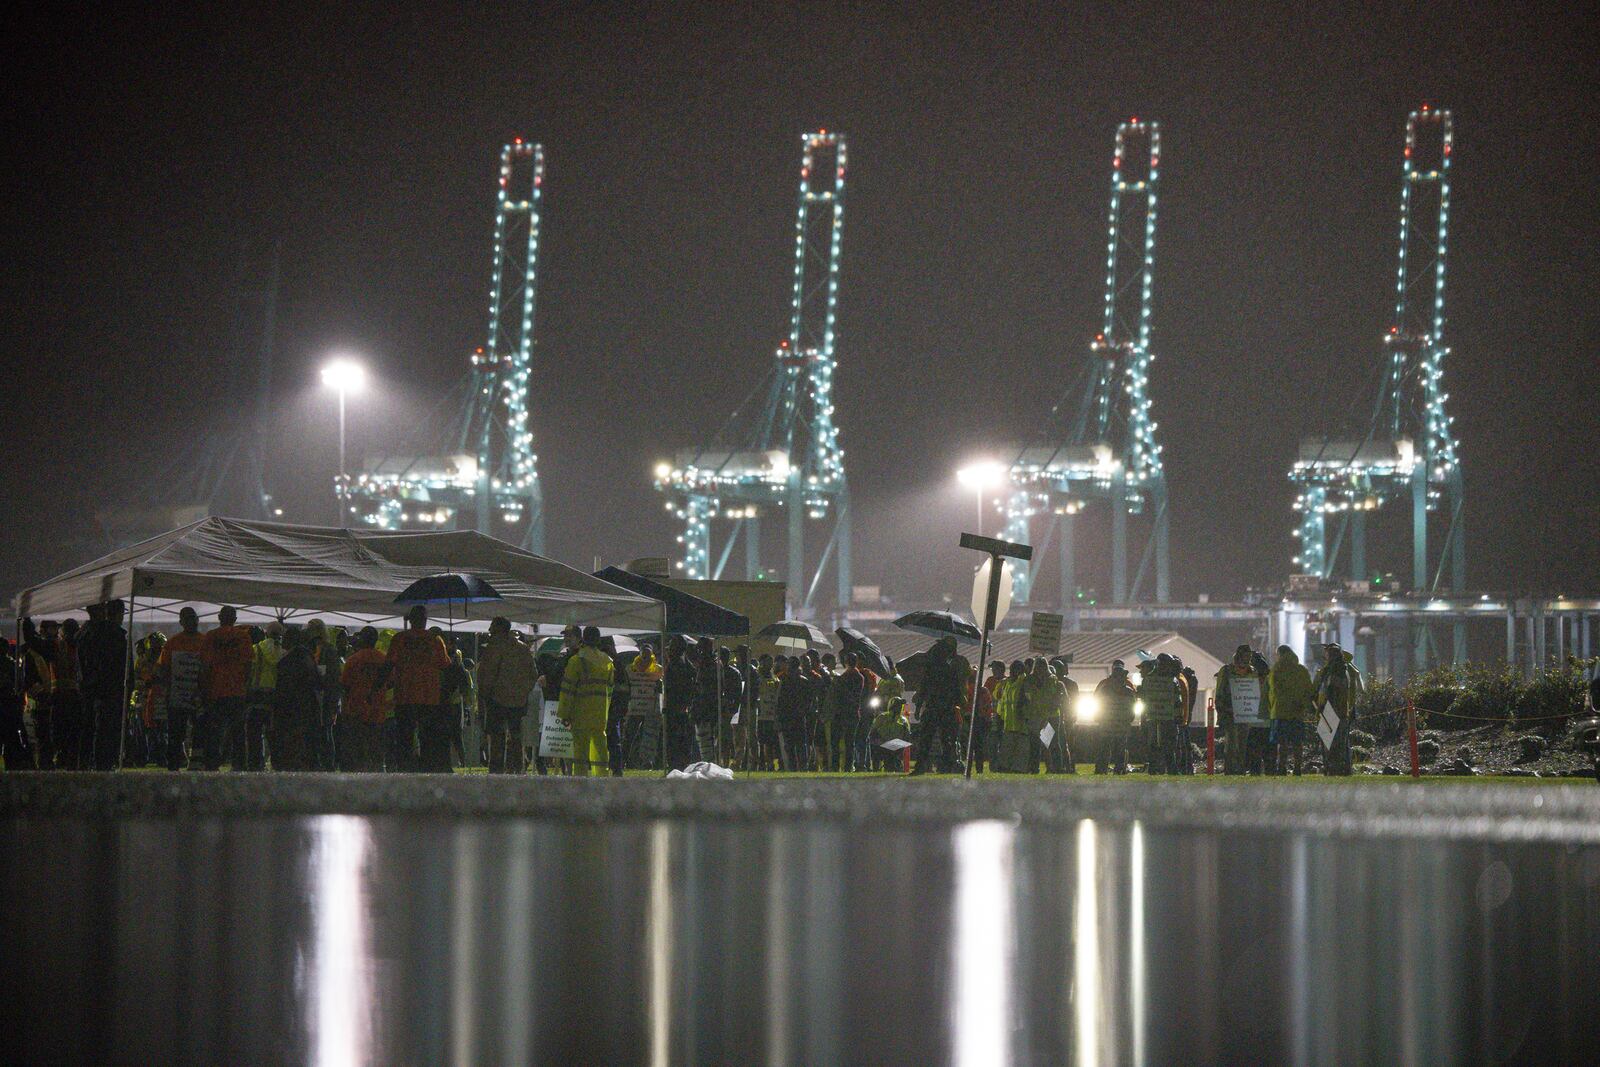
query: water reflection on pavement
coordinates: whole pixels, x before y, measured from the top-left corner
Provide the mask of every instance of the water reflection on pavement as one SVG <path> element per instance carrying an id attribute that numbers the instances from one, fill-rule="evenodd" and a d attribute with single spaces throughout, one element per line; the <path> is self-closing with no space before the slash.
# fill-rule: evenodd
<path id="1" fill-rule="evenodd" d="M 1600 850 L 1596 846 L 1182 830 L 1083 820 L 1065 829 L 990 819 L 887 827 L 789 819 L 763 825 L 673 820 L 578 824 L 524 819 L 453 820 L 332 815 L 257 819 L 11 820 L 0 833 L 7 1032 L 21 1062 L 176 1063 L 1077 1063 L 1593 1062 L 1600 1045 Z"/>

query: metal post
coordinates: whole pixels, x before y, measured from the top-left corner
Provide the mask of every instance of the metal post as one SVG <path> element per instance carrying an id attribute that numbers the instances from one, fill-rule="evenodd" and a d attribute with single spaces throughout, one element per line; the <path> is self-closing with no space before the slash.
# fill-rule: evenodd
<path id="1" fill-rule="evenodd" d="M 1530 680 L 1534 678 L 1539 668 L 1539 656 L 1538 651 L 1539 643 L 1537 633 L 1537 608 L 1530 603 L 1530 608 L 1526 620 L 1526 643 L 1528 650 L 1528 659 L 1525 672 L 1525 677 Z"/>
<path id="2" fill-rule="evenodd" d="M 746 580 L 753 581 L 757 580 L 760 570 L 760 519 L 756 517 L 749 517 L 744 520 L 746 528 L 745 554 L 746 558 Z"/>
<path id="3" fill-rule="evenodd" d="M 1156 561 L 1156 602 L 1167 603 L 1170 599 L 1169 510 L 1167 492 L 1163 479 L 1158 485 L 1156 495 L 1155 547 Z"/>
<path id="4" fill-rule="evenodd" d="M 126 719 L 131 702 L 134 680 L 135 663 L 134 658 L 135 634 L 134 623 L 136 607 L 136 600 L 130 583 L 129 608 L 127 619 L 127 634 L 125 664 L 125 681 L 121 709 L 118 718 L 118 755 L 116 766 L 119 771 L 123 768 L 125 757 L 126 729 Z"/>
<path id="5" fill-rule="evenodd" d="M 1413 566 L 1412 589 L 1415 593 L 1422 594 L 1428 592 L 1427 541 L 1427 461 L 1419 460 L 1413 470 L 1412 481 L 1412 504 Z"/>
<path id="6" fill-rule="evenodd" d="M 804 503 L 798 471 L 791 472 L 788 496 L 788 554 L 786 580 L 791 616 L 796 616 L 805 596 L 804 555 Z"/>
<path id="7" fill-rule="evenodd" d="M 991 570 L 982 625 L 982 637 L 969 715 L 969 733 L 966 745 L 964 777 L 970 781 L 973 774 L 973 749 L 979 690 L 982 686 L 984 666 L 988 657 L 990 635 L 997 606 L 1001 579 L 1002 561 L 998 553 L 990 553 Z"/>
<path id="8" fill-rule="evenodd" d="M 1507 666 L 1510 670 L 1515 670 L 1517 666 L 1516 633 L 1516 620 L 1515 601 L 1511 600 L 1507 609 L 1506 616 L 1506 651 L 1505 658 Z"/>
<path id="9" fill-rule="evenodd" d="M 338 488 L 336 494 L 336 504 L 339 513 L 337 525 L 342 528 L 348 526 L 346 445 L 346 391 L 342 385 L 338 390 L 339 477 Z"/>
<path id="10" fill-rule="evenodd" d="M 1366 513 L 1361 511 L 1352 511 L 1350 519 L 1351 553 L 1350 571 L 1352 579 L 1358 581 L 1368 578 L 1366 555 Z"/>
<path id="11" fill-rule="evenodd" d="M 1065 514 L 1059 517 L 1060 527 L 1059 559 L 1061 578 L 1061 591 L 1060 598 L 1063 615 L 1075 604 L 1076 579 L 1075 574 L 1075 515 Z"/>
<path id="12" fill-rule="evenodd" d="M 841 487 L 837 499 L 838 514 L 835 531 L 837 551 L 836 561 L 838 585 L 838 598 L 837 611 L 842 619 L 847 616 L 852 600 L 851 520 L 848 489 Z"/>
<path id="13" fill-rule="evenodd" d="M 1111 485 L 1112 553 L 1112 602 L 1116 604 L 1126 604 L 1128 595 L 1127 560 L 1127 503 L 1125 497 L 1125 477 L 1120 468 L 1113 477 Z"/>

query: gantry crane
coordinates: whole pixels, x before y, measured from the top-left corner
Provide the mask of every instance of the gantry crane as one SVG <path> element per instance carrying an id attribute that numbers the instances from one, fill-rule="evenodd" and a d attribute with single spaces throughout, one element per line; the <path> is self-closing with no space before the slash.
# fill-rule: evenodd
<path id="1" fill-rule="evenodd" d="M 438 417 L 424 422 L 419 447 L 408 454 L 381 457 L 338 487 L 356 521 L 383 529 L 470 527 L 517 543 L 536 554 L 544 551 L 545 518 L 533 444 L 530 391 L 544 159 L 541 145 L 518 138 L 502 149 L 497 179 L 495 241 L 487 343 L 471 354 L 469 371 Z"/>
<path id="2" fill-rule="evenodd" d="M 1408 116 L 1403 153 L 1400 234 L 1394 319 L 1383 339 L 1387 355 L 1376 400 L 1366 426 L 1346 426 L 1344 434 L 1305 438 L 1290 476 L 1297 488 L 1299 554 L 1293 560 L 1303 574 L 1332 578 L 1344 541 L 1350 542 L 1349 573 L 1356 581 L 1368 581 L 1367 516 L 1394 499 L 1410 499 L 1413 593 L 1464 589 L 1466 564 L 1462 473 L 1443 384 L 1446 262 L 1453 132 L 1452 113 L 1425 105 Z M 1437 566 L 1430 566 L 1428 514 L 1438 511 L 1448 520 Z M 1426 662 L 1430 638 L 1425 626 L 1416 632 L 1418 665 Z M 1456 626 L 1453 653 L 1458 660 L 1465 657 L 1464 630 Z M 1332 545 L 1328 543 L 1328 518 L 1339 520 Z"/>
<path id="3" fill-rule="evenodd" d="M 1077 381 L 1051 410 L 1042 433 L 1017 451 L 1009 470 L 1011 490 L 1004 502 L 1006 538 L 1029 544 L 1038 517 L 1048 524 L 1032 568 L 1046 555 L 1051 537 L 1058 538 L 1062 604 L 1069 607 L 1076 584 L 1073 519 L 1090 503 L 1104 500 L 1111 508 L 1111 599 L 1116 603 L 1139 601 L 1153 559 L 1157 602 L 1169 599 L 1168 498 L 1156 423 L 1151 417 L 1149 384 L 1152 296 L 1160 154 L 1159 124 L 1134 118 L 1118 126 L 1112 172 L 1103 322 Z M 1151 531 L 1131 587 L 1127 575 L 1128 516 L 1151 514 Z M 1036 573 L 1025 565 L 1016 573 L 1014 598 L 1027 602 Z"/>
<path id="4" fill-rule="evenodd" d="M 761 521 L 776 509 L 787 513 L 787 592 L 792 610 L 810 611 L 822 575 L 832 559 L 836 569 L 839 611 L 848 609 L 851 589 L 849 496 L 842 448 L 834 418 L 835 333 L 846 166 L 846 137 L 824 129 L 803 135 L 795 237 L 794 280 L 789 336 L 778 345 L 769 374 L 720 430 L 710 445 L 683 450 L 655 470 L 655 487 L 669 496 L 667 507 L 684 524 L 678 568 L 687 578 L 720 578 L 740 535 L 744 538 L 747 578 L 761 577 Z M 833 529 L 808 580 L 804 521 L 827 519 L 832 512 Z M 713 563 L 713 521 L 728 520 L 735 524 Z"/>

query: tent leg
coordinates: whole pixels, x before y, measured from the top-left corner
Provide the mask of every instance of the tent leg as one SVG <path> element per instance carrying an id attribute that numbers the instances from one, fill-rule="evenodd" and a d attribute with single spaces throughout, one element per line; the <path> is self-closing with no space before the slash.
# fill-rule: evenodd
<path id="1" fill-rule="evenodd" d="M 132 690 L 134 682 L 134 663 L 136 598 L 130 591 L 127 627 L 124 691 L 118 718 L 118 756 L 116 762 L 117 771 L 124 767 L 126 739 L 126 718 L 131 704 Z"/>

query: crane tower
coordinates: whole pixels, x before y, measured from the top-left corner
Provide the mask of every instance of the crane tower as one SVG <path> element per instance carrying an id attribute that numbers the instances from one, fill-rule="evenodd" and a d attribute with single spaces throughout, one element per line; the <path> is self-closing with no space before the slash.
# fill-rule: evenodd
<path id="1" fill-rule="evenodd" d="M 1092 502 L 1104 501 L 1110 505 L 1112 562 L 1111 591 L 1114 603 L 1139 601 L 1153 559 L 1156 601 L 1169 600 L 1167 489 L 1148 389 L 1155 243 L 1160 156 L 1159 124 L 1132 118 L 1117 129 L 1112 172 L 1103 320 L 1076 382 L 1054 406 L 1039 438 L 1018 450 L 1009 470 L 1011 490 L 1004 506 L 1007 539 L 1030 544 L 1034 524 L 1042 517 L 1047 526 L 1033 569 L 1057 537 L 1063 606 L 1069 604 L 1075 587 L 1074 518 Z M 1127 576 L 1128 516 L 1149 513 L 1152 527 L 1131 588 Z M 1025 565 L 1016 574 L 1014 597 L 1026 603 L 1036 574 Z"/>
<path id="2" fill-rule="evenodd" d="M 340 491 L 347 496 L 349 513 L 360 522 L 385 529 L 468 527 L 515 542 L 536 554 L 544 551 L 544 517 L 529 404 L 544 158 L 541 145 L 518 138 L 502 149 L 497 178 L 494 253 L 487 342 L 471 354 L 469 371 L 448 401 L 444 420 L 428 420 L 423 431 L 435 434 L 410 454 L 385 456 L 370 463 Z"/>
<path id="3" fill-rule="evenodd" d="M 1383 339 L 1387 355 L 1376 400 L 1367 425 L 1347 428 L 1346 435 L 1305 438 L 1290 476 L 1297 487 L 1299 553 L 1294 562 L 1302 573 L 1332 578 L 1343 542 L 1350 543 L 1349 569 L 1352 579 L 1368 579 L 1367 516 L 1397 498 L 1411 503 L 1412 590 L 1421 594 L 1438 591 L 1449 564 L 1448 590 L 1459 591 L 1465 587 L 1465 541 L 1462 473 L 1443 386 L 1446 263 L 1453 128 L 1451 112 L 1424 105 L 1408 117 L 1403 150 L 1399 246 L 1394 319 Z M 1428 513 L 1441 512 L 1448 522 L 1437 568 L 1430 570 Z M 1418 662 L 1425 658 L 1428 638 L 1425 629 L 1419 630 Z M 1464 634 L 1456 628 L 1456 658 L 1464 657 Z M 1336 538 L 1328 544 L 1329 518 L 1336 519 Z"/>
<path id="4" fill-rule="evenodd" d="M 822 575 L 831 560 L 835 563 L 840 611 L 848 607 L 851 589 L 849 499 L 842 448 L 834 418 L 835 333 L 846 166 L 846 137 L 826 129 L 803 134 L 795 239 L 793 293 L 788 337 L 779 344 L 766 378 L 719 431 L 710 445 L 683 450 L 656 468 L 655 486 L 670 497 L 666 507 L 683 522 L 681 571 L 690 578 L 720 578 L 739 537 L 744 538 L 746 577 L 761 577 L 761 519 L 777 510 L 785 515 L 787 531 L 787 582 L 791 609 L 810 610 Z M 826 520 L 832 515 L 833 529 L 808 580 L 804 530 L 806 520 Z M 733 526 L 714 561 L 713 521 L 731 521 Z"/>

